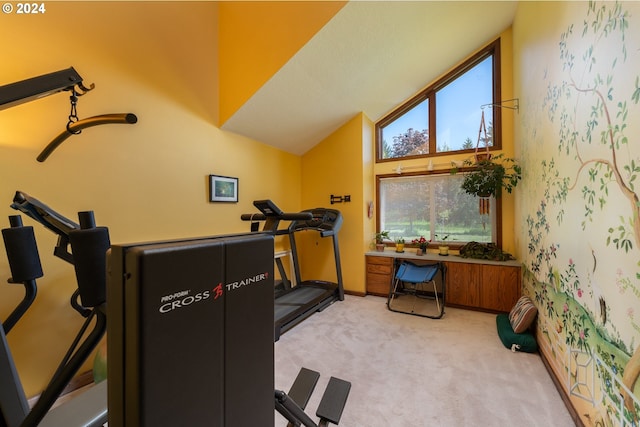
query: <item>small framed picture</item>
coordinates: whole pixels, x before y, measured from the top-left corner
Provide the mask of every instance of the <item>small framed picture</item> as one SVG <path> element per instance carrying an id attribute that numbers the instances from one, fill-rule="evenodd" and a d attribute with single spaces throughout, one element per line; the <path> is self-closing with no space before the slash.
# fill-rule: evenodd
<path id="1" fill-rule="evenodd" d="M 210 175 L 210 202 L 238 202 L 238 178 L 214 175 Z"/>

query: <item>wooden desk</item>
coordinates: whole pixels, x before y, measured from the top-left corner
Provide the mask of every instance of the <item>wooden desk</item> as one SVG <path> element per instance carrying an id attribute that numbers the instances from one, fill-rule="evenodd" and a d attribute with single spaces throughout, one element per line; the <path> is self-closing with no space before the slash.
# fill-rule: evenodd
<path id="1" fill-rule="evenodd" d="M 415 249 L 408 249 L 403 253 L 397 253 L 393 250 L 387 250 L 383 252 L 369 252 L 365 253 L 366 263 L 366 285 L 367 293 L 387 297 L 394 276 L 396 261 L 406 259 L 419 263 L 423 261 L 429 262 L 438 261 L 444 262 L 447 268 L 446 281 L 447 292 L 446 305 L 450 306 L 494 312 L 509 312 L 520 296 L 522 283 L 521 265 L 520 261 L 506 261 L 502 262 L 465 258 L 455 255 L 451 255 L 444 257 L 430 253 L 420 256 L 415 254 Z"/>

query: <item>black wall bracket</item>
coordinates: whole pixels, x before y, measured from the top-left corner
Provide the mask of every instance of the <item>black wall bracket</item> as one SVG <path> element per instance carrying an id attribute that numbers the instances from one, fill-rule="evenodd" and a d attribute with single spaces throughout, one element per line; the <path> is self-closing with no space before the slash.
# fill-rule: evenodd
<path id="1" fill-rule="evenodd" d="M 0 87 L 0 109 L 5 109 L 63 91 L 70 91 L 76 87 L 76 94 L 81 95 L 93 89 L 96 85 L 92 84 L 88 87 L 84 86 L 82 78 L 72 66 L 70 68 L 32 78 L 9 84 Z"/>
<path id="2" fill-rule="evenodd" d="M 331 196 L 330 194 L 330 204 L 346 202 L 350 202 L 351 200 L 351 196 L 349 195 L 340 196 L 336 196 L 332 194 Z"/>

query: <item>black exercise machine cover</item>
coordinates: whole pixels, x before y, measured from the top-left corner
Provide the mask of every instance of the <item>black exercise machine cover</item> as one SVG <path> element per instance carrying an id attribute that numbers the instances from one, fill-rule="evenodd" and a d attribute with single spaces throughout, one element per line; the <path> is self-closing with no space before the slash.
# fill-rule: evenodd
<path id="1" fill-rule="evenodd" d="M 274 237 L 265 233 L 125 246 L 113 245 L 108 260 L 108 338 L 109 424 L 126 427 L 199 426 L 270 426 L 274 422 L 273 287 Z"/>

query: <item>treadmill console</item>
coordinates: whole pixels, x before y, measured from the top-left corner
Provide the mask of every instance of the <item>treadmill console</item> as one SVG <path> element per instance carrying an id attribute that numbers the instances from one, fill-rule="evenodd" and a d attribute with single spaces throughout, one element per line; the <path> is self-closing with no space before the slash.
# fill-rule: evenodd
<path id="1" fill-rule="evenodd" d="M 278 228 L 280 221 L 285 220 L 283 221 L 309 220 L 312 216 L 311 212 L 287 213 L 283 212 L 274 202 L 268 199 L 263 200 L 257 200 L 253 202 L 254 206 L 262 213 L 256 214 L 242 214 L 240 218 L 244 221 L 250 221 L 254 222 L 259 221 L 266 221 L 263 230 L 264 231 L 274 234 L 284 234 L 288 233 L 288 229 L 280 230 Z M 252 231 L 257 231 L 257 228 L 252 227 Z"/>
<path id="2" fill-rule="evenodd" d="M 267 199 L 268 200 L 257 200 L 253 202 L 254 206 L 263 214 L 266 216 L 283 216 L 284 212 L 271 200 Z"/>
<path id="3" fill-rule="evenodd" d="M 332 235 L 337 233 L 341 227 L 342 223 L 342 216 L 339 210 L 324 208 L 316 208 L 313 209 L 302 211 L 303 212 L 311 213 L 312 217 L 311 219 L 294 221 L 290 224 L 289 231 L 292 232 L 304 230 L 317 230 L 321 232 L 322 237 Z"/>

